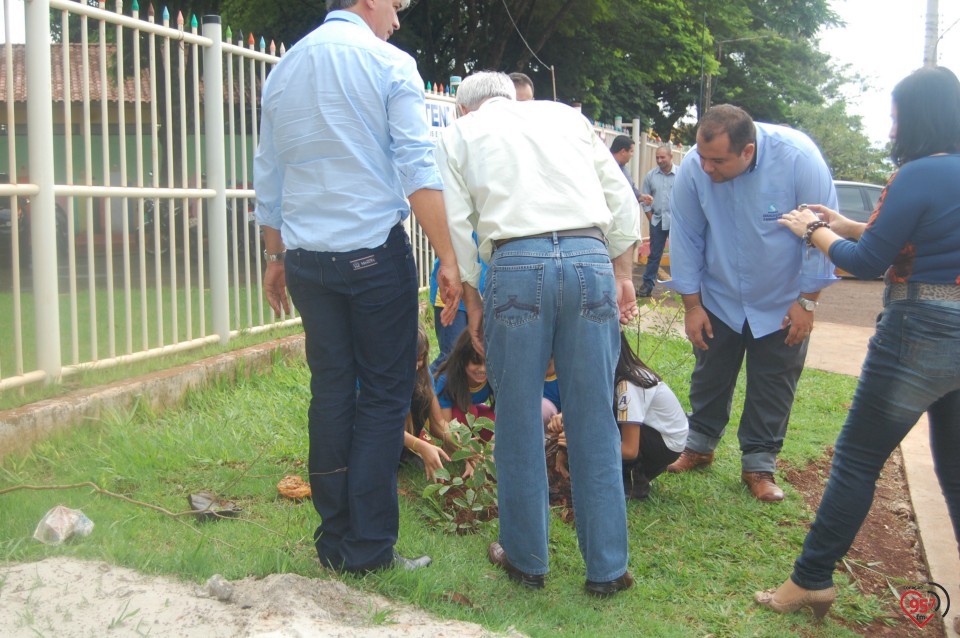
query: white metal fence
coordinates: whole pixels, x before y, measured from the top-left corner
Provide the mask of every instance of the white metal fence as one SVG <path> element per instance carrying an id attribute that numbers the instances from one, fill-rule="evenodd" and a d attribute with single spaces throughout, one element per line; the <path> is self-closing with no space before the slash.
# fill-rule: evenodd
<path id="1" fill-rule="evenodd" d="M 114 11 L 71 0 L 30 0 L 22 24 L 11 14 L 11 0 L 3 0 L 4 40 L 0 47 L 0 95 L 4 108 L 0 120 L 0 391 L 36 382 L 52 382 L 85 369 L 109 366 L 231 339 L 238 334 L 298 323 L 298 316 L 275 316 L 263 299 L 260 232 L 253 221 L 252 162 L 258 139 L 260 90 L 269 71 L 280 59 L 273 43 L 235 40 L 228 28 L 225 39 L 217 16 L 203 18 L 161 15 L 118 0 Z M 425 236 L 412 218 L 408 224 L 422 288 L 427 286 L 434 255 Z M 435 132 L 454 119 L 453 98 L 428 91 L 427 115 Z M 634 123 L 626 127 L 640 149 L 631 168 L 636 181 L 652 163 L 653 145 Z M 609 145 L 617 131 L 597 127 Z M 20 28 L 25 44 L 13 43 Z"/>
<path id="2" fill-rule="evenodd" d="M 182 16 L 126 14 L 121 0 L 114 11 L 68 0 L 33 0 L 27 3 L 23 29 L 25 44 L 15 44 L 9 0 L 4 0 L 2 123 L 5 173 L 0 182 L 0 233 L 0 389 L 59 379 L 85 368 L 104 366 L 230 339 L 241 331 L 255 331 L 299 321 L 296 317 L 276 317 L 262 299 L 259 231 L 253 223 L 252 159 L 257 140 L 259 91 L 268 71 L 280 58 L 264 44 L 224 42 L 218 17 L 203 18 L 202 32 L 195 16 L 187 27 Z"/>

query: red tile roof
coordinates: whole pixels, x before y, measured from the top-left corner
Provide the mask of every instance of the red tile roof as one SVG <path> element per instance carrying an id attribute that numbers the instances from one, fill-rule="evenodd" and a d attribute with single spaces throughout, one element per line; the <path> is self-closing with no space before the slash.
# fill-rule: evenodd
<path id="1" fill-rule="evenodd" d="M 116 45 L 107 43 L 105 50 L 108 79 L 106 83 L 101 81 L 100 68 L 100 45 L 96 43 L 88 44 L 89 86 L 91 102 L 102 100 L 101 88 L 105 83 L 108 88 L 107 100 L 117 102 L 116 55 Z M 70 81 L 70 101 L 79 103 L 83 98 L 82 80 L 85 75 L 82 56 L 82 44 L 69 44 Z M 26 102 L 26 85 L 25 44 L 14 44 L 11 46 L 13 57 L 13 93 L 15 102 Z M 54 102 L 64 102 L 63 48 L 62 44 L 51 44 L 51 88 Z M 8 94 L 6 75 L 7 54 L 5 45 L 0 44 L 0 101 L 5 102 Z M 144 69 L 141 73 L 141 94 L 143 102 L 149 102 L 150 98 L 149 70 Z M 134 79 L 131 74 L 124 77 L 125 82 L 124 99 L 129 102 L 134 101 Z"/>

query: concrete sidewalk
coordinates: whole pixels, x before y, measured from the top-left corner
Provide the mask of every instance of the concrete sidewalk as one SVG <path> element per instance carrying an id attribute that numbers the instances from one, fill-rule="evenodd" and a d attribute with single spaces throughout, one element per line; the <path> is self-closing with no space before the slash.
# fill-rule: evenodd
<path id="1" fill-rule="evenodd" d="M 951 638 L 959 638 L 953 627 L 954 619 L 960 612 L 960 580 L 960 560 L 955 539 L 944 499 L 934 472 L 929 444 L 929 428 L 926 415 L 924 415 L 901 444 L 901 448 L 910 495 L 923 548 L 930 571 L 931 580 L 943 586 L 948 591 L 952 604 L 945 622 L 946 635 Z M 867 344 L 875 329 L 817 321 L 811 336 L 806 363 L 807 367 L 858 377 L 867 351 Z"/>

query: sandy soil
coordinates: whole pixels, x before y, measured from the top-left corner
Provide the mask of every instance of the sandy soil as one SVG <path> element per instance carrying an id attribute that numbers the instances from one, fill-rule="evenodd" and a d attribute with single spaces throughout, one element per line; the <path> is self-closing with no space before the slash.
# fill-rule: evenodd
<path id="1" fill-rule="evenodd" d="M 335 580 L 308 579 L 294 574 L 279 574 L 260 579 L 249 578 L 231 582 L 215 576 L 203 586 L 141 574 L 125 568 L 67 558 L 51 558 L 38 562 L 0 566 L 0 633 L 7 638 L 54 636 L 60 638 L 114 636 L 178 636 L 192 638 L 251 636 L 266 637 L 297 637 L 320 636 L 348 638 L 422 637 L 427 638 L 493 636 L 479 625 L 435 618 L 418 609 L 374 595 L 360 593 Z"/>

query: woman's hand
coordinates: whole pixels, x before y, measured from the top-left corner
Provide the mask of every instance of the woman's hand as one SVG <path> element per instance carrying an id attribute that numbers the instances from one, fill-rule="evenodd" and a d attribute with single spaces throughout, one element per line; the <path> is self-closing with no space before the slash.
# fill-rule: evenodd
<path id="1" fill-rule="evenodd" d="M 554 434 L 563 432 L 563 425 L 562 412 L 557 414 L 553 415 L 547 425 L 547 431 Z"/>
<path id="2" fill-rule="evenodd" d="M 421 439 L 417 446 L 417 451 L 423 461 L 427 477 L 429 481 L 438 482 L 435 476 L 436 470 L 443 468 L 443 461 L 450 462 L 450 457 L 442 449 L 424 441 Z"/>
<path id="3" fill-rule="evenodd" d="M 822 220 L 828 222 L 832 230 L 838 235 L 842 237 L 854 240 L 859 240 L 863 233 L 866 227 L 865 223 L 854 221 L 844 216 L 838 212 L 821 205 L 810 205 L 809 208 L 819 215 Z"/>
<path id="4" fill-rule="evenodd" d="M 820 209 L 825 208 L 819 205 L 808 206 L 795 209 L 784 215 L 777 222 L 786 227 L 797 236 L 802 238 L 806 231 L 807 225 L 813 222 L 820 221 L 820 217 L 815 213 L 814 208 Z"/>

